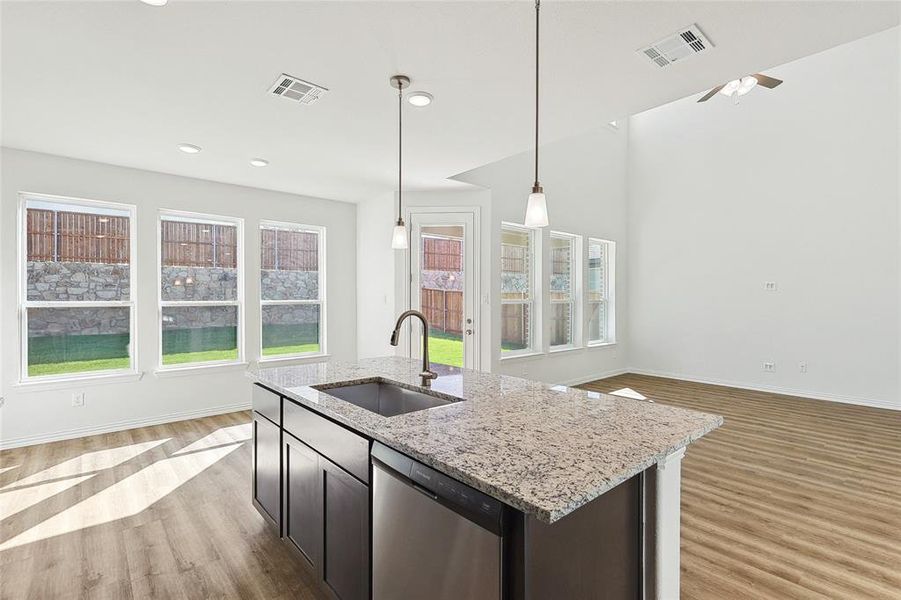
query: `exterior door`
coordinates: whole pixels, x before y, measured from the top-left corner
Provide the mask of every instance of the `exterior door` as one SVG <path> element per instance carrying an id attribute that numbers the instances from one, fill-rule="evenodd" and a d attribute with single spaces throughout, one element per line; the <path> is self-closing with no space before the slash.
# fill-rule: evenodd
<path id="1" fill-rule="evenodd" d="M 430 335 L 430 361 L 434 363 L 474 369 L 478 368 L 479 334 L 477 307 L 477 244 L 476 215 L 472 209 L 446 212 L 421 212 L 411 209 L 411 225 L 409 306 L 424 313 L 429 323 Z M 411 356 L 418 357 L 421 351 L 421 339 L 418 326 L 414 326 L 410 340 Z"/>

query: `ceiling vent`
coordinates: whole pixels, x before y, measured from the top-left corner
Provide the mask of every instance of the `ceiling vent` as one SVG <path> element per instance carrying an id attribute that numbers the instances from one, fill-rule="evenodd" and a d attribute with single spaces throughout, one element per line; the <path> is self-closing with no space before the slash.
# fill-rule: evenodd
<path id="1" fill-rule="evenodd" d="M 696 24 L 680 29 L 681 30 L 647 47 L 637 50 L 655 64 L 661 68 L 708 50 L 713 47 L 712 43 L 705 37 Z"/>
<path id="2" fill-rule="evenodd" d="M 319 99 L 328 89 L 319 85 L 282 73 L 270 88 L 269 92 L 278 96 L 303 104 L 311 104 Z"/>

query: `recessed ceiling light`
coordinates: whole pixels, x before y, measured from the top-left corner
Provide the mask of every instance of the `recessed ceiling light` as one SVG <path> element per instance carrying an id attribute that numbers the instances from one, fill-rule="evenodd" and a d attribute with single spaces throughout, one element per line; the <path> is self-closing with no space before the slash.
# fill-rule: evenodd
<path id="1" fill-rule="evenodd" d="M 142 2 L 148 5 L 153 6 L 163 6 L 167 4 L 168 0 L 139 0 Z"/>
<path id="2" fill-rule="evenodd" d="M 192 144 L 184 143 L 178 144 L 178 149 L 184 153 L 193 154 L 199 153 L 202 149 L 200 147 Z"/>
<path id="3" fill-rule="evenodd" d="M 250 164 L 255 167 L 264 167 L 268 166 L 269 162 L 270 161 L 260 158 L 253 158 L 250 160 Z"/>
<path id="4" fill-rule="evenodd" d="M 412 105 L 418 107 L 422 107 L 427 106 L 431 103 L 433 99 L 432 95 L 426 92 L 422 91 L 416 91 L 418 92 L 413 92 L 408 95 L 408 102 Z"/>

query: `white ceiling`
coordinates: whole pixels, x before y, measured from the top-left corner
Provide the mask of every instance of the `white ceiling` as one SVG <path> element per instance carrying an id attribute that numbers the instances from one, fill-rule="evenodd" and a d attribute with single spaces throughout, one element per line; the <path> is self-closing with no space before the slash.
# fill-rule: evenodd
<path id="1" fill-rule="evenodd" d="M 406 110 L 405 145 L 407 181 L 412 189 L 458 186 L 446 178 L 527 149 L 532 140 L 533 10 L 532 2 L 192 2 L 175 0 L 158 9 L 134 0 L 111 2 L 2 2 L 2 145 L 212 180 L 357 202 L 396 187 L 396 101 L 388 76 L 401 71 L 436 98 L 430 108 Z M 759 71 L 897 25 L 901 3 L 890 2 L 545 2 L 542 6 L 542 139 L 562 138 L 708 88 L 739 75 Z M 656 68 L 634 51 L 696 21 L 716 49 L 664 69 Z M 319 83 L 331 89 L 316 105 L 304 106 L 266 94 L 269 86 L 282 71 Z M 175 150 L 180 141 L 204 147 L 197 156 Z M 272 161 L 267 169 L 251 168 L 246 161 L 256 155 Z"/>

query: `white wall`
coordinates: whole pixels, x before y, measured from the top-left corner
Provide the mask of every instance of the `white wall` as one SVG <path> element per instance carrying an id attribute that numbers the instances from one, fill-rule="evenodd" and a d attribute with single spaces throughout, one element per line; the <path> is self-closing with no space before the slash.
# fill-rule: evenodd
<path id="1" fill-rule="evenodd" d="M 588 236 L 617 241 L 616 322 L 618 332 L 626 331 L 628 286 L 625 264 L 627 253 L 626 155 L 628 144 L 628 128 L 615 129 L 606 127 L 580 136 L 550 143 L 541 147 L 541 182 L 547 195 L 550 226 L 542 230 L 542 282 L 550 272 L 549 233 L 555 230 L 581 235 L 586 245 Z M 627 336 L 620 334 L 615 345 L 589 348 L 585 347 L 563 352 L 516 358 L 500 359 L 500 268 L 501 222 L 522 223 L 526 202 L 533 178 L 533 152 L 525 152 L 459 175 L 456 179 L 486 188 L 491 192 L 490 228 L 491 240 L 483 254 L 483 264 L 490 264 L 491 368 L 493 372 L 527 377 L 551 383 L 569 383 L 582 382 L 623 371 L 627 365 Z M 545 350 L 549 331 L 548 319 L 543 319 Z M 548 314 L 550 303 L 548 294 L 544 294 L 543 314 Z M 587 264 L 583 264 L 583 281 L 587 278 Z"/>
<path id="2" fill-rule="evenodd" d="M 630 366 L 635 370 L 841 400 L 901 407 L 899 382 L 899 171 L 899 35 L 897 28 L 767 71 L 786 82 L 774 90 L 756 89 L 736 107 L 722 95 L 697 105 L 695 96 L 637 115 L 630 121 L 629 194 Z M 777 292 L 763 291 L 766 280 L 778 283 Z M 763 372 L 764 361 L 775 361 L 775 373 Z M 807 362 L 808 373 L 800 373 L 800 362 Z"/>
<path id="3" fill-rule="evenodd" d="M 360 358 L 393 355 L 395 350 L 388 343 L 396 316 L 395 285 L 395 251 L 391 247 L 391 236 L 397 212 L 395 197 L 391 193 L 359 203 L 357 210 L 357 274 L 356 281 L 359 300 L 357 304 L 357 350 Z"/>
<path id="4" fill-rule="evenodd" d="M 242 367 L 194 371 L 178 376 L 155 376 L 157 352 L 157 209 L 167 208 L 239 217 L 245 219 L 245 359 L 257 361 L 260 341 L 258 292 L 259 246 L 258 224 L 261 218 L 327 226 L 327 348 L 334 360 L 353 360 L 356 356 L 356 207 L 352 204 L 285 194 L 4 148 L 2 152 L 2 186 L 0 190 L 0 255 L 0 326 L 7 336 L 0 351 L 4 405 L 0 411 L 0 441 L 7 446 L 200 415 L 247 408 L 249 401 L 249 382 Z M 17 329 L 16 278 L 17 208 L 19 191 L 113 201 L 137 205 L 137 320 L 139 369 L 145 373 L 140 381 L 94 385 L 86 383 L 34 388 L 17 385 L 19 352 L 14 333 Z M 71 407 L 71 396 L 74 390 L 86 391 L 86 405 L 79 408 Z"/>

